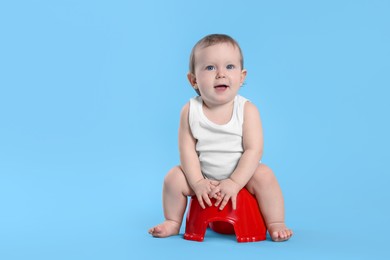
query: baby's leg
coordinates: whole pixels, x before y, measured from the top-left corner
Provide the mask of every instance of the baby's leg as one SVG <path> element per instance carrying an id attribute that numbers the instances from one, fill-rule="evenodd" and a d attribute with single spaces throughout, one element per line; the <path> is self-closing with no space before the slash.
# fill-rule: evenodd
<path id="1" fill-rule="evenodd" d="M 163 204 L 165 220 L 164 222 L 152 228 L 148 231 L 152 236 L 157 237 L 165 237 L 175 235 L 179 233 L 183 217 L 187 204 L 187 196 L 193 195 L 193 193 L 187 182 L 184 174 L 179 166 L 176 166 L 168 172 L 164 180 L 163 193 Z"/>
<path id="2" fill-rule="evenodd" d="M 293 232 L 287 228 L 284 222 L 284 202 L 281 190 L 276 178 L 270 168 L 263 164 L 259 164 L 257 168 L 255 173 L 246 186 L 249 191 L 254 194 L 257 200 L 266 224 L 267 228 L 272 240 L 277 241 L 283 241 L 287 240 L 292 236 Z"/>

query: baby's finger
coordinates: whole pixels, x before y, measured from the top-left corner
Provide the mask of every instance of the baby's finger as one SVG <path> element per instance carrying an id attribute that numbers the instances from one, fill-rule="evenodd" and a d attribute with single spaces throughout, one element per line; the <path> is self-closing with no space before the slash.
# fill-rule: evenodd
<path id="1" fill-rule="evenodd" d="M 236 210 L 236 196 L 233 196 L 231 197 L 232 205 L 233 210 Z"/>
<path id="2" fill-rule="evenodd" d="M 229 197 L 227 196 L 226 195 L 223 199 L 221 204 L 219 208 L 220 210 L 224 210 L 223 209 L 227 204 L 229 200 Z"/>
<path id="3" fill-rule="evenodd" d="M 213 189 L 212 190 L 209 195 L 210 198 L 216 198 L 219 192 L 220 192 L 220 188 L 218 187 L 217 187 Z"/>
<path id="4" fill-rule="evenodd" d="M 217 186 L 221 183 L 218 181 L 212 180 L 211 179 L 210 184 L 214 186 Z"/>
<path id="5" fill-rule="evenodd" d="M 205 209 L 205 207 L 202 196 L 198 195 L 197 194 L 197 198 L 200 205 L 202 209 Z"/>
<path id="6" fill-rule="evenodd" d="M 219 206 L 223 198 L 220 194 L 218 195 L 217 193 L 217 196 L 216 201 L 214 205 L 217 207 Z"/>
<path id="7" fill-rule="evenodd" d="M 211 201 L 208 195 L 206 193 L 203 197 L 204 200 L 208 206 L 212 206 L 212 205 Z"/>

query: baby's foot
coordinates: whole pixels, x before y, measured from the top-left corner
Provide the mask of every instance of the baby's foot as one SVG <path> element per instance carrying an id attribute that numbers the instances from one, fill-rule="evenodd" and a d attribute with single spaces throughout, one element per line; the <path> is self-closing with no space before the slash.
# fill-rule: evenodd
<path id="1" fill-rule="evenodd" d="M 281 222 L 279 223 L 272 223 L 268 225 L 268 231 L 273 241 L 278 242 L 285 241 L 289 239 L 293 234 L 292 230 L 288 229 L 285 224 L 286 223 Z"/>
<path id="2" fill-rule="evenodd" d="M 170 220 L 167 220 L 162 223 L 152 228 L 148 231 L 152 236 L 161 238 L 179 234 L 180 226 L 180 225 L 178 222 Z"/>

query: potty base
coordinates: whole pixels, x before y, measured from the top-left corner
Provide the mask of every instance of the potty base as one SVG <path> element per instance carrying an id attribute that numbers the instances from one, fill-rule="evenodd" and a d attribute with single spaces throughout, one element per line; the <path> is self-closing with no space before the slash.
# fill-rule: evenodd
<path id="1" fill-rule="evenodd" d="M 256 200 L 253 195 L 248 192 L 246 188 L 244 188 L 237 194 L 237 205 L 236 210 L 233 210 L 231 202 L 228 203 L 223 210 L 220 210 L 214 206 L 216 199 L 211 199 L 213 206 L 202 209 L 195 195 L 191 198 L 188 212 L 186 218 L 186 230 L 184 235 L 184 239 L 202 242 L 208 225 L 209 227 L 216 232 L 223 234 L 235 234 L 236 236 L 237 242 L 252 242 L 265 240 L 267 230 Z"/>

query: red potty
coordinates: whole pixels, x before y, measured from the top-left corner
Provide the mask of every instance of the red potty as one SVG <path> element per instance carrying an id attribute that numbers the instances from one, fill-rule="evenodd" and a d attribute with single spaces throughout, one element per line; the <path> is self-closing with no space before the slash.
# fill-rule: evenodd
<path id="1" fill-rule="evenodd" d="M 256 200 L 253 195 L 252 196 L 244 187 L 237 195 L 237 202 L 236 210 L 233 210 L 231 202 L 228 203 L 223 210 L 219 210 L 215 205 L 202 209 L 195 195 L 191 198 L 189 208 L 186 219 L 186 230 L 184 235 L 184 239 L 198 241 L 203 241 L 206 230 L 208 226 L 216 232 L 224 234 L 236 234 L 237 242 L 252 242 L 264 240 L 266 239 L 266 232 L 267 230 Z M 215 199 L 212 199 L 212 203 L 215 204 Z"/>

